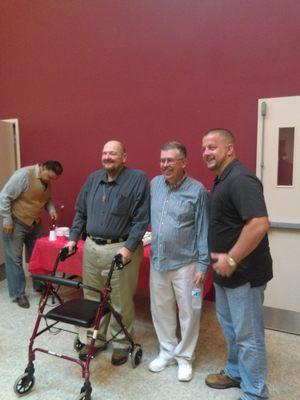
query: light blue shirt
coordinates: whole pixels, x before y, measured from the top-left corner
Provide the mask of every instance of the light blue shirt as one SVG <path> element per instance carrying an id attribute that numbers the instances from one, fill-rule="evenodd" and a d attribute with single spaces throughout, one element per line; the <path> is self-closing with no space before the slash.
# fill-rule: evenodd
<path id="1" fill-rule="evenodd" d="M 171 188 L 163 176 L 156 176 L 151 183 L 151 228 L 152 232 L 151 263 L 154 268 L 159 271 L 173 270 L 195 262 L 199 271 L 206 272 L 209 261 L 208 247 L 207 243 L 208 221 L 208 198 L 207 191 L 201 183 L 188 176 L 184 177 L 182 181 L 175 187 Z"/>
<path id="2" fill-rule="evenodd" d="M 37 178 L 40 178 L 40 174 L 39 163 L 33 166 L 29 166 L 21 168 L 14 172 L 3 188 L 0 193 L 0 214 L 3 218 L 3 226 L 10 225 L 12 222 L 12 217 L 11 208 L 12 202 L 20 196 L 24 192 L 28 190 L 29 186 L 29 173 L 31 168 L 34 167 L 35 174 Z M 51 200 L 46 203 L 45 207 L 48 212 L 55 211 L 55 208 Z"/>

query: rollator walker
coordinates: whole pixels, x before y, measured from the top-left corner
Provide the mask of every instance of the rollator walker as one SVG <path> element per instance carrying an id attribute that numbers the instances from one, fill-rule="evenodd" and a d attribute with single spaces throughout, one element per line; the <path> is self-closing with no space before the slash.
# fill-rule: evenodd
<path id="1" fill-rule="evenodd" d="M 28 357 L 28 364 L 23 374 L 16 379 L 14 386 L 14 391 L 19 395 L 24 395 L 30 392 L 34 386 L 35 382 L 34 371 L 34 362 L 37 351 L 43 353 L 76 363 L 81 367 L 84 383 L 76 400 L 91 400 L 92 387 L 90 381 L 89 365 L 93 355 L 96 339 L 102 317 L 107 313 L 111 313 L 119 324 L 120 330 L 117 334 L 123 331 L 130 344 L 130 356 L 133 369 L 140 364 L 142 357 L 142 349 L 140 345 L 135 343 L 122 322 L 122 317 L 113 307 L 111 303 L 110 292 L 112 291 L 111 284 L 111 280 L 114 270 L 123 270 L 123 266 L 121 255 L 117 254 L 112 261 L 103 290 L 85 285 L 81 282 L 73 279 L 74 276 L 67 278 L 63 275 L 62 277 L 55 276 L 59 262 L 61 262 L 75 253 L 69 254 L 67 247 L 63 247 L 60 251 L 56 259 L 51 275 L 33 275 L 32 278 L 45 284 L 45 290 L 39 304 L 38 314 L 32 335 L 29 342 Z M 74 342 L 74 348 L 77 352 L 85 345 L 79 340 L 78 333 L 62 328 L 59 323 L 71 324 L 79 327 L 88 328 L 93 330 L 93 334 L 89 346 L 89 351 L 84 362 L 79 359 L 68 355 L 60 354 L 50 350 L 34 346 L 35 339 L 42 334 L 51 330 L 56 332 L 65 331 L 76 335 Z M 99 294 L 99 302 L 85 299 L 76 298 L 64 302 L 64 301 L 58 293 L 60 286 L 64 286 L 79 289 L 87 289 L 95 292 Z M 59 305 L 45 312 L 45 308 L 50 297 L 53 303 L 57 300 Z M 46 328 L 40 328 L 41 319 L 45 319 Z M 109 343 L 116 335 L 115 335 L 106 342 Z"/>

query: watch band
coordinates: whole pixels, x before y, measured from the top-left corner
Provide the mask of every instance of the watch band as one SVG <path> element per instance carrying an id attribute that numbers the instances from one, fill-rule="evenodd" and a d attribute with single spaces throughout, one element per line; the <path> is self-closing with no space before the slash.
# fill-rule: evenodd
<path id="1" fill-rule="evenodd" d="M 228 255 L 227 254 L 226 260 L 229 266 L 231 267 L 235 267 L 237 266 L 237 262 L 231 257 Z"/>

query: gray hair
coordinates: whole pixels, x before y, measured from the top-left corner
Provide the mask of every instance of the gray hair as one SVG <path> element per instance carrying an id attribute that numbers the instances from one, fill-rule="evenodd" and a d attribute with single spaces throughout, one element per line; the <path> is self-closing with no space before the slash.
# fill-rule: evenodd
<path id="1" fill-rule="evenodd" d="M 179 152 L 181 157 L 186 158 L 187 156 L 187 152 L 186 148 L 183 144 L 178 141 L 171 141 L 166 143 L 162 146 L 161 150 L 165 151 L 168 150 L 172 150 L 177 149 Z"/>

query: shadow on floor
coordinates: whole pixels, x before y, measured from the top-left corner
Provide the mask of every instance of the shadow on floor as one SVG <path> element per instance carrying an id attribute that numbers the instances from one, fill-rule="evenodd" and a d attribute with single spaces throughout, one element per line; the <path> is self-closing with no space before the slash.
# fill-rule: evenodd
<path id="1" fill-rule="evenodd" d="M 5 264 L 1 264 L 0 267 L 0 281 L 4 281 L 2 280 L 6 279 L 5 268 Z"/>

